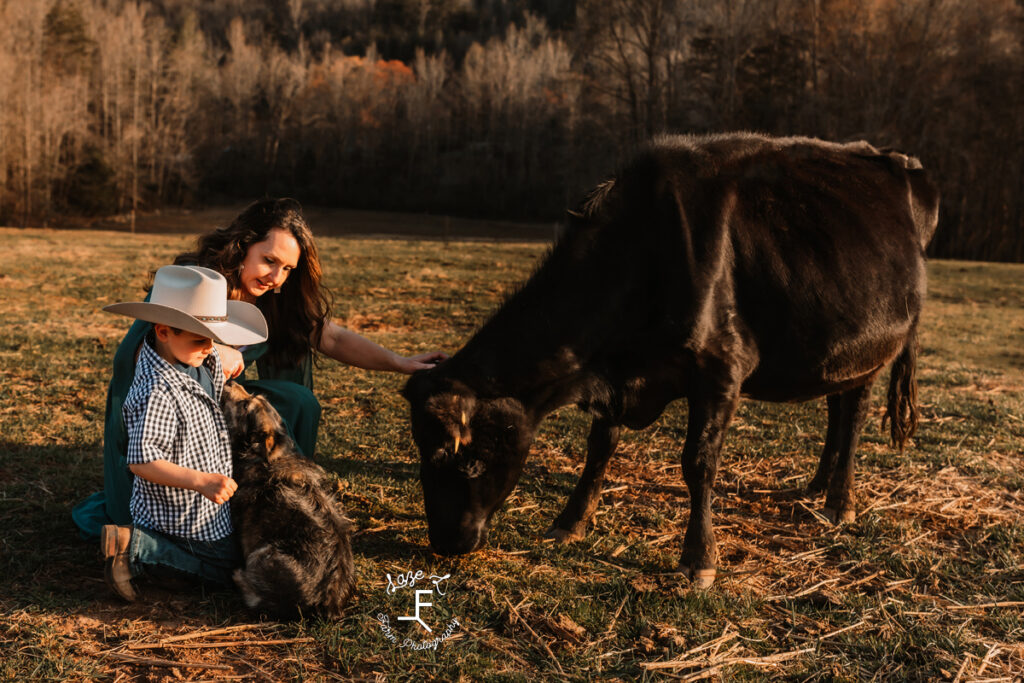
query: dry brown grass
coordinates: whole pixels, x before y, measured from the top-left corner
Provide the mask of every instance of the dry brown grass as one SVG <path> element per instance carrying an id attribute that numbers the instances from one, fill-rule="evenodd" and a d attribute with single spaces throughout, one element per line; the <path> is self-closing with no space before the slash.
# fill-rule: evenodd
<path id="1" fill-rule="evenodd" d="M 719 580 L 710 591 L 695 591 L 674 571 L 689 505 L 677 458 L 685 435 L 685 405 L 673 405 L 650 430 L 625 435 L 613 462 L 593 530 L 584 540 L 563 547 L 540 541 L 581 471 L 587 421 L 574 410 L 561 410 L 544 423 L 520 484 L 497 518 L 487 548 L 464 558 L 446 559 L 430 555 L 399 376 L 368 374 L 324 362 L 317 374 L 317 391 L 324 407 L 318 461 L 339 476 L 340 494 L 359 531 L 354 541 L 360 591 L 341 622 L 272 623 L 254 620 L 232 593 L 173 592 L 145 586 L 145 602 L 126 606 L 106 593 L 96 547 L 75 539 L 67 513 L 74 502 L 100 484 L 100 435 L 107 366 L 124 326 L 97 310 L 102 303 L 139 295 L 148 273 L 188 243 L 183 237 L 0 230 L 0 239 L 19 257 L 0 266 L 0 434 L 0 583 L 0 678 L 48 680 L 333 680 L 718 679 L 1015 681 L 1024 672 L 1024 496 L 1021 492 L 1024 433 L 1024 269 L 1018 266 L 932 262 L 932 296 L 925 313 L 919 371 L 923 421 L 914 444 L 903 455 L 890 449 L 877 429 L 881 400 L 862 441 L 858 469 L 859 520 L 837 529 L 819 518 L 820 500 L 802 495 L 824 438 L 824 402 L 796 405 L 743 404 L 731 428 L 716 489 L 715 526 L 721 553 Z M 341 321 L 402 352 L 456 347 L 534 264 L 544 248 L 529 244 L 431 243 L 326 238 L 321 246 Z M 438 652 L 396 651 L 382 637 L 373 615 L 386 604 L 384 574 L 419 568 L 453 575 L 448 609 L 465 627 Z"/>

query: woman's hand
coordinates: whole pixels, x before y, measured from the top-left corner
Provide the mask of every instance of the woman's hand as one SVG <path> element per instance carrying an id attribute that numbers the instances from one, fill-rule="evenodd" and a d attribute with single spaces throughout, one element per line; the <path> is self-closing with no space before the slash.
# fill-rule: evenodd
<path id="1" fill-rule="evenodd" d="M 425 353 L 409 357 L 399 357 L 398 366 L 397 370 L 406 374 L 410 374 L 419 370 L 429 369 L 441 362 L 448 359 L 448 354 L 438 351 Z"/>
<path id="2" fill-rule="evenodd" d="M 220 355 L 222 367 L 226 381 L 233 379 L 239 376 L 244 372 L 245 366 L 241 352 L 232 347 L 214 343 L 214 345 Z"/>

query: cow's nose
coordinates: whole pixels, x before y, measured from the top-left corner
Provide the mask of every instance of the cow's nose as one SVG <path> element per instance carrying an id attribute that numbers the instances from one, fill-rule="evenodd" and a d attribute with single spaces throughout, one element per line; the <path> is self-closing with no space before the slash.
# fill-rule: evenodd
<path id="1" fill-rule="evenodd" d="M 439 534 L 430 534 L 431 548 L 438 554 L 448 556 L 467 554 L 477 549 L 485 542 L 487 533 L 485 527 L 485 521 L 468 527 L 463 527 L 455 537 L 443 537 Z"/>

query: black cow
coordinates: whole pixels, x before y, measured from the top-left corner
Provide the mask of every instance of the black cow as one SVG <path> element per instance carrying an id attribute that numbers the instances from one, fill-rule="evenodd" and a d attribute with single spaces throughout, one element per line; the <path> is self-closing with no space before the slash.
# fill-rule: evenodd
<path id="1" fill-rule="evenodd" d="M 421 454 L 421 476 L 431 544 L 441 554 L 462 554 L 482 544 L 490 518 L 516 485 L 539 420 L 558 407 L 572 403 L 594 415 L 584 473 L 549 533 L 560 541 L 580 537 L 598 504 L 603 476 L 622 426 L 640 430 L 656 420 L 669 402 L 684 397 L 688 400 L 688 425 L 681 469 L 692 498 L 680 567 L 701 587 L 713 583 L 717 554 L 711 521 L 711 493 L 725 431 L 741 396 L 770 401 L 798 401 L 827 396 L 829 430 L 811 491 L 827 490 L 825 513 L 836 523 L 854 519 L 853 459 L 875 376 L 894 359 L 887 409 L 893 443 L 902 448 L 916 426 L 915 383 L 916 332 L 926 285 L 924 250 L 937 224 L 938 195 L 916 158 L 880 151 L 865 142 L 838 144 L 805 138 L 773 138 L 749 133 L 704 137 L 662 137 L 645 148 L 617 176 L 597 187 L 570 218 L 569 228 L 537 271 L 448 362 L 412 376 L 402 393 L 411 403 L 412 431 Z"/>

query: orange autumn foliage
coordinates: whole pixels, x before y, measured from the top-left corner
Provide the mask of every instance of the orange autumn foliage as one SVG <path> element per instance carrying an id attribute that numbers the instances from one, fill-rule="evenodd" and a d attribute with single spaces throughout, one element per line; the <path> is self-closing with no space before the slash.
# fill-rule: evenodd
<path id="1" fill-rule="evenodd" d="M 416 80 L 415 75 L 411 68 L 403 62 L 399 60 L 378 60 L 374 66 L 374 80 L 383 87 L 392 87 L 404 85 L 412 83 Z"/>

